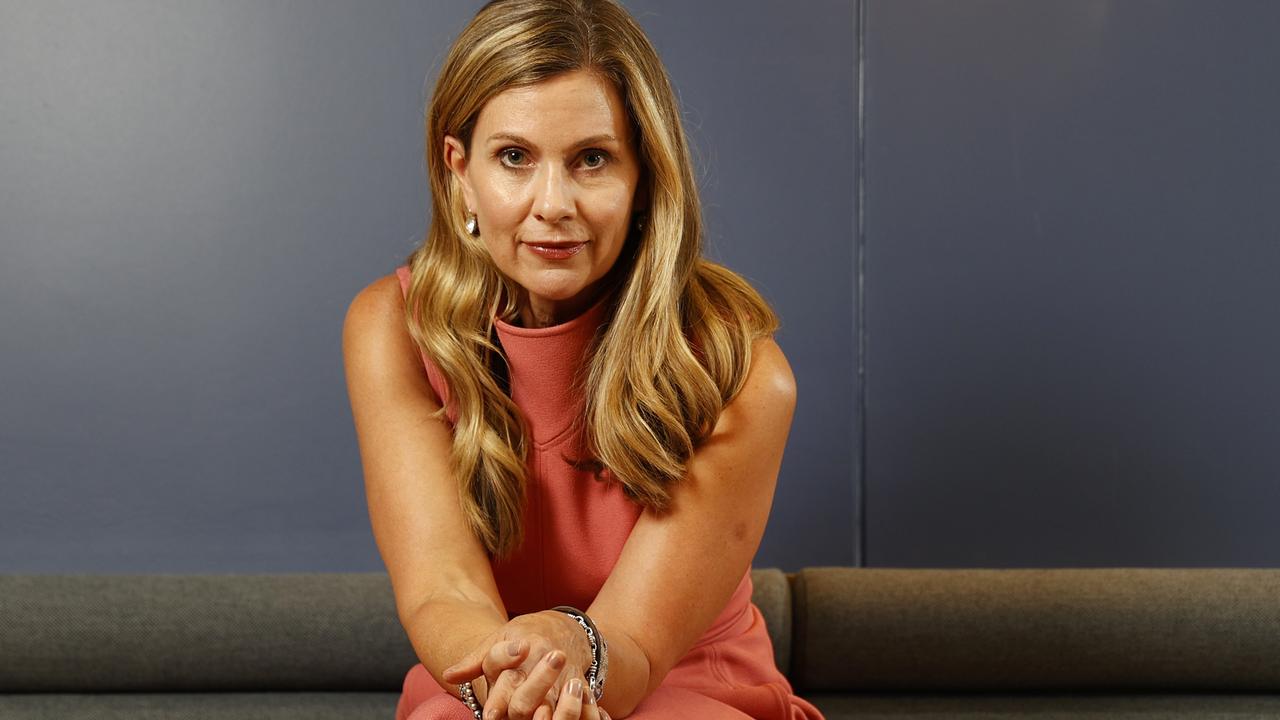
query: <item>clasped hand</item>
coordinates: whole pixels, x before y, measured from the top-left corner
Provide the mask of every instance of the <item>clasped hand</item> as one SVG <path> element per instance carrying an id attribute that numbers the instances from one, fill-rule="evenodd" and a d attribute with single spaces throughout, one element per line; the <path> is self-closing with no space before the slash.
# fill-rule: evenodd
<path id="1" fill-rule="evenodd" d="M 549 610 L 515 617 L 482 641 L 477 648 L 460 662 L 444 671 L 443 678 L 450 683 L 473 682 L 483 675 L 488 691 L 477 690 L 477 698 L 484 706 L 484 720 L 609 720 L 609 715 L 596 705 L 585 679 L 585 669 L 590 667 L 591 655 L 590 645 L 581 626 L 566 613 Z"/>

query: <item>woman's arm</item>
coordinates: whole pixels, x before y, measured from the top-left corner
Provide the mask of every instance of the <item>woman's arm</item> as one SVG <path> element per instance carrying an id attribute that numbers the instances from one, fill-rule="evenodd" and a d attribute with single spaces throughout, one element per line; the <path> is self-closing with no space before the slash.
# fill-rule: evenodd
<path id="1" fill-rule="evenodd" d="M 405 326 L 404 300 L 398 279 L 393 273 L 372 283 L 352 300 L 343 327 L 343 350 L 349 396 L 363 464 L 367 502 L 375 539 L 393 586 L 399 617 L 421 662 L 442 686 L 442 672 L 506 624 L 508 618 L 484 548 L 465 524 L 451 467 L 451 432 L 444 420 L 433 416 L 441 404 L 429 384 L 420 356 Z"/>
<path id="2" fill-rule="evenodd" d="M 609 645 L 609 676 L 600 706 L 615 718 L 625 717 L 653 690 L 717 617 L 748 569 L 764 531 L 795 403 L 795 382 L 781 350 L 770 338 L 756 342 L 746 384 L 737 397 L 723 410 L 711 437 L 693 454 L 686 476 L 673 492 L 673 509 L 661 516 L 645 511 L 629 536 L 619 560 L 588 611 Z M 486 670 L 520 666 L 518 681 L 496 688 L 486 711 L 498 711 L 496 718 L 538 718 L 533 712 L 544 693 L 557 694 L 567 675 L 550 673 L 535 682 L 535 668 L 555 650 L 563 651 L 574 668 L 581 670 L 591 661 L 581 628 L 563 612 L 543 611 L 512 618 L 503 636 L 528 638 L 531 646 L 529 653 L 506 664 L 496 644 L 479 648 L 447 674 L 452 682 L 479 674 L 482 661 Z"/>
<path id="3" fill-rule="evenodd" d="M 769 338 L 756 342 L 744 389 L 723 411 L 711 436 L 696 450 L 684 479 L 673 491 L 673 509 L 660 516 L 646 510 L 634 526 L 619 560 L 588 611 L 610 646 L 610 674 L 601 706 L 615 717 L 626 717 L 656 687 L 718 616 L 749 567 L 765 527 L 795 403 L 795 382 L 781 349 Z M 544 612 L 513 619 L 509 628 L 528 620 L 530 637 L 543 646 L 528 654 L 529 662 L 556 647 L 589 662 L 589 655 L 561 641 L 544 642 L 566 628 L 575 633 L 574 623 L 556 612 Z M 527 695 L 518 713 L 514 697 L 506 714 L 525 719 L 531 700 L 550 688 L 530 681 L 514 692 Z"/>
<path id="4" fill-rule="evenodd" d="M 645 511 L 629 536 L 619 560 L 588 611 L 610 646 L 610 671 L 602 706 L 617 718 L 625 717 L 656 687 L 716 619 L 749 568 L 766 526 L 795 403 L 795 382 L 784 354 L 771 338 L 756 341 L 746 382 L 738 396 L 725 407 L 710 438 L 696 450 L 684 479 L 674 490 L 672 510 L 661 516 Z"/>

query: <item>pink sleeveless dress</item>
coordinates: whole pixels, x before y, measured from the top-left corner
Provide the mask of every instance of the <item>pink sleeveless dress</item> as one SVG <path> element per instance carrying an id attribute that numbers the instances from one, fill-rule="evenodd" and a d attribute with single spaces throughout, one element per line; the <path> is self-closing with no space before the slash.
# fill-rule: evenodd
<path id="1" fill-rule="evenodd" d="M 629 500 L 616 483 L 600 482 L 587 471 L 575 470 L 567 460 L 582 458 L 580 442 L 571 425 L 583 409 L 583 397 L 572 385 L 596 331 L 605 320 L 606 304 L 603 300 L 577 318 L 553 327 L 528 329 L 497 321 L 497 332 L 507 358 L 512 399 L 524 414 L 531 434 L 523 545 L 509 560 L 494 560 L 491 567 L 510 617 L 562 605 L 587 608 L 613 568 L 642 508 Z M 697 643 L 629 717 L 646 720 L 699 719 L 822 720 L 814 705 L 795 695 L 787 679 L 776 669 L 770 637 L 759 609 L 751 601 L 753 587 L 748 570 L 720 615 Z M 420 663 L 407 671 L 395 720 L 471 720 L 471 714 L 458 699 L 446 693 Z M 431 360 L 422 356 L 430 382 L 452 422 L 457 417 L 444 378 Z M 397 269 L 402 289 L 407 292 L 410 273 L 406 265 Z"/>

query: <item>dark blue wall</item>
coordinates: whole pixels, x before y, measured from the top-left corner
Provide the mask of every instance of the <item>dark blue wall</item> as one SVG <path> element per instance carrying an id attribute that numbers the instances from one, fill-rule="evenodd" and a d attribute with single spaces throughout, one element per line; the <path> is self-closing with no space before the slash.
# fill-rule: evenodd
<path id="1" fill-rule="evenodd" d="M 864 232 L 865 272 L 865 563 L 878 566 L 1273 566 L 1280 563 L 1280 204 L 1280 97 L 1276 83 L 1280 5 L 1274 2 L 937 0 L 868 0 L 865 4 Z"/>
<path id="2" fill-rule="evenodd" d="M 0 0 L 0 572 L 245 572 L 378 570 L 341 364 L 340 325 L 356 291 L 402 262 L 424 230 L 428 205 L 422 158 L 422 110 L 437 67 L 451 41 L 480 2 L 252 2 L 241 0 L 70 2 Z M 786 324 L 779 337 L 799 378 L 801 401 L 758 566 L 798 567 L 853 562 L 853 234 L 855 5 L 847 1 L 810 2 L 803 13 L 770 2 L 635 0 L 626 3 L 650 32 L 676 82 L 699 159 L 713 256 L 748 275 L 775 304 Z"/>
<path id="3" fill-rule="evenodd" d="M 1203 3 L 1190 0 L 835 0 L 800 4 L 631 0 L 674 76 L 698 156 L 714 256 L 745 273 L 776 303 L 785 324 L 779 338 L 800 380 L 800 404 L 759 566 L 1265 566 L 1280 561 L 1280 378 L 1280 153 L 1275 34 L 1280 6 L 1267 0 Z M 307 4 L 230 2 L 69 4 L 8 0 L 0 15 L 0 572 L 201 572 L 377 569 L 338 350 L 342 315 L 354 292 L 404 259 L 426 224 L 420 114 L 434 69 L 474 4 L 400 2 Z"/>

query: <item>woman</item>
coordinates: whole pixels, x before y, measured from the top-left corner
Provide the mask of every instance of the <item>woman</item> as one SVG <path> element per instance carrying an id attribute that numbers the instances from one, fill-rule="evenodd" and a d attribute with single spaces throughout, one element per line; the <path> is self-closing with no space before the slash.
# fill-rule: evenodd
<path id="1" fill-rule="evenodd" d="M 421 661 L 406 677 L 396 718 L 487 718 L 819 718 L 774 666 L 769 636 L 751 597 L 750 564 L 764 530 L 794 404 L 794 382 L 785 359 L 771 337 L 777 319 L 755 291 L 734 273 L 700 258 L 701 210 L 674 93 L 658 56 L 634 20 L 614 0 L 495 0 L 484 7 L 457 39 L 445 62 L 428 109 L 426 151 L 434 209 L 429 235 L 405 266 L 365 288 L 350 306 L 344 329 L 344 354 L 375 539 L 391 577 L 401 620 Z"/>

